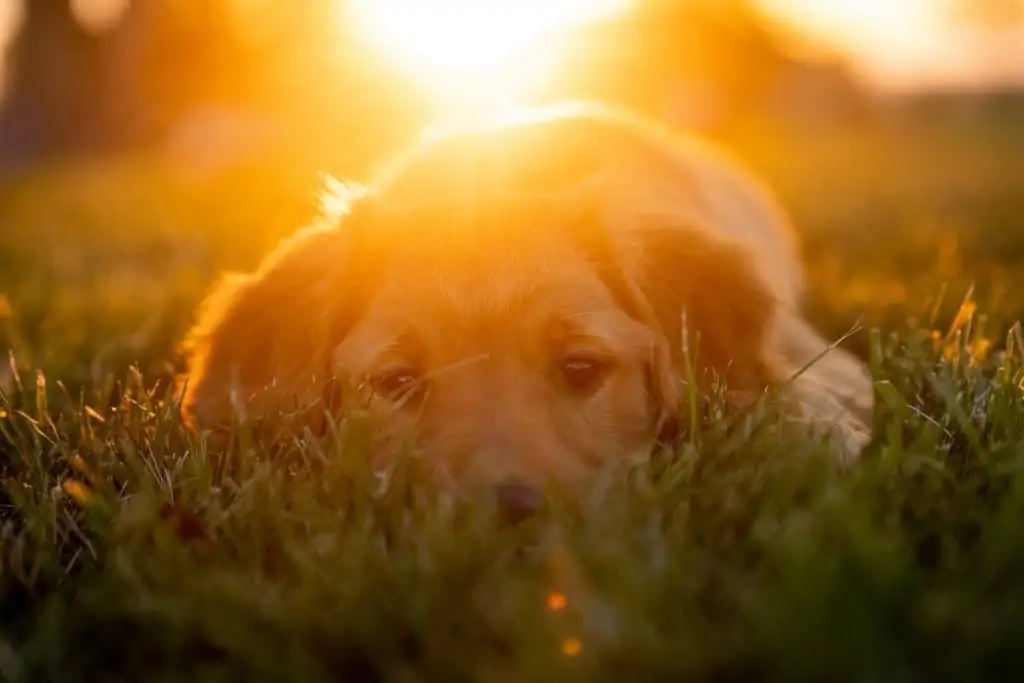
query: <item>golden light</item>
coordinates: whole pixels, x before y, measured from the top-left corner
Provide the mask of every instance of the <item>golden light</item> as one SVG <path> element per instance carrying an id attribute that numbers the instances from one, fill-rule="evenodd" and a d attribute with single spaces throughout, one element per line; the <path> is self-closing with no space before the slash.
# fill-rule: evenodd
<path id="1" fill-rule="evenodd" d="M 364 35 L 373 43 L 449 103 L 467 103 L 491 107 L 513 102 L 546 82 L 556 67 L 559 47 L 556 35 L 558 31 L 624 10 L 631 0 L 351 0 L 349 9 Z"/>
<path id="2" fill-rule="evenodd" d="M 61 486 L 65 494 L 81 506 L 87 505 L 91 500 L 92 494 L 87 486 L 75 479 L 67 479 L 62 482 Z"/>
<path id="3" fill-rule="evenodd" d="M 582 642 L 576 638 L 568 638 L 562 642 L 562 651 L 565 656 L 570 657 L 574 657 L 580 654 L 583 646 Z"/>
<path id="4" fill-rule="evenodd" d="M 552 611 L 560 611 L 566 608 L 568 603 L 566 596 L 563 593 L 555 592 L 550 594 L 547 602 L 548 608 Z"/>

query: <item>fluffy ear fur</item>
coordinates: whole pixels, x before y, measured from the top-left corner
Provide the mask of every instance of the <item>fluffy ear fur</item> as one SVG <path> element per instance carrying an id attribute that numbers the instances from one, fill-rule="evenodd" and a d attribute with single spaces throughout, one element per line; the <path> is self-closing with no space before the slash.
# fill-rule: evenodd
<path id="1" fill-rule="evenodd" d="M 695 227 L 679 226 L 670 219 L 652 217 L 642 220 L 622 252 L 629 261 L 626 267 L 645 296 L 666 341 L 671 362 L 661 383 L 674 382 L 681 386 L 691 372 L 704 389 L 714 374 L 724 380 L 728 396 L 737 404 L 773 385 L 783 386 L 785 399 L 794 408 L 793 417 L 815 432 L 833 437 L 841 463 L 853 461 L 870 441 L 874 398 L 871 379 L 863 363 L 843 349 L 833 348 L 789 305 L 773 294 L 771 287 L 757 274 L 750 245 L 721 238 Z M 680 389 L 663 393 L 669 397 L 685 395 Z"/>
<path id="2" fill-rule="evenodd" d="M 668 347 L 671 366 L 668 370 L 678 387 L 691 377 L 706 389 L 715 376 L 724 380 L 730 394 L 738 398 L 760 391 L 782 378 L 783 368 L 771 354 L 769 342 L 776 319 L 778 303 L 768 287 L 757 275 L 748 246 L 713 235 L 702 229 L 679 224 L 670 218 L 647 216 L 624 238 L 632 244 L 622 246 L 627 270 L 645 296 Z"/>
<path id="3" fill-rule="evenodd" d="M 313 404 L 311 393 L 325 380 L 330 350 L 343 316 L 340 309 L 347 247 L 342 231 L 335 228 L 308 228 L 292 236 L 271 253 L 254 274 L 226 276 L 202 305 L 198 320 L 185 342 L 188 361 L 183 409 L 187 423 L 196 428 L 228 427 L 234 419 L 258 418 L 269 412 Z"/>
<path id="4" fill-rule="evenodd" d="M 189 365 L 184 377 L 183 416 L 190 427 L 204 429 L 224 429 L 237 419 L 256 420 L 266 416 L 298 418 L 319 424 L 326 408 L 321 400 L 332 386 L 331 353 L 368 306 L 382 266 L 382 258 L 363 226 L 384 207 L 359 187 L 335 183 L 329 190 L 332 202 L 319 225 L 303 229 L 284 241 L 264 259 L 256 273 L 227 275 L 201 306 L 198 318 L 183 347 Z"/>

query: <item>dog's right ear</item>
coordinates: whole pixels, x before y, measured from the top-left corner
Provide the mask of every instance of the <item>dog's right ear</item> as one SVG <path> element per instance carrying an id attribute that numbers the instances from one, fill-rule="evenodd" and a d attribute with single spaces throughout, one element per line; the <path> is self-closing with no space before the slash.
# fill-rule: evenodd
<path id="1" fill-rule="evenodd" d="M 356 254 L 362 242 L 359 222 L 366 219 L 364 210 L 357 207 L 338 224 L 304 228 L 280 244 L 262 263 L 254 274 L 233 274 L 224 278 L 201 306 L 196 323 L 188 335 L 183 349 L 188 359 L 182 408 L 186 424 L 197 429 L 226 429 L 236 420 L 258 419 L 274 414 L 314 411 L 319 416 L 323 410 L 318 405 L 329 377 L 329 358 L 332 351 L 368 305 L 373 276 L 372 260 Z"/>

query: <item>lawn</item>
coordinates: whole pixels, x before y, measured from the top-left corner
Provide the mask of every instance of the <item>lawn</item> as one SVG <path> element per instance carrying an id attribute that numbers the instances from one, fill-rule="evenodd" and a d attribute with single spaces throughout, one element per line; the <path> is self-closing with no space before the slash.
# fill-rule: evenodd
<path id="1" fill-rule="evenodd" d="M 0 350 L 11 349 L 11 366 L 0 365 L 0 681 L 621 681 L 941 681 L 1007 680 L 1024 672 L 1024 335 L 1016 323 L 1024 314 L 1024 137 L 1019 134 L 1024 112 L 960 115 L 920 112 L 872 129 L 803 132 L 765 127 L 731 131 L 723 142 L 773 182 L 800 226 L 812 286 L 807 308 L 820 327 L 836 337 L 861 324 L 849 345 L 869 360 L 877 385 L 876 439 L 858 467 L 839 472 L 816 441 L 769 436 L 770 407 L 713 421 L 681 436 L 672 456 L 612 474 L 580 501 L 554 501 L 549 515 L 516 527 L 503 526 L 485 501 L 456 500 L 420 486 L 401 466 L 382 482 L 371 479 L 360 456 L 366 433 L 356 416 L 341 420 L 326 438 L 262 444 L 240 437 L 220 450 L 180 428 L 168 382 L 179 362 L 173 353 L 195 306 L 219 269 L 251 267 L 276 240 L 316 215 L 319 167 L 344 175 L 363 172 L 354 160 L 264 164 L 192 178 L 149 158 L 72 162 L 21 172 L 0 184 Z"/>

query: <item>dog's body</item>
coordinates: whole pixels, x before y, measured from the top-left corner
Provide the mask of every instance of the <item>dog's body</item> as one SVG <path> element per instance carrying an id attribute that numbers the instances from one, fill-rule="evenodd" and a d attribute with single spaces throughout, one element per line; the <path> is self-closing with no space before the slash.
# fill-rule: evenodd
<path id="1" fill-rule="evenodd" d="M 435 135 L 402 159 L 350 206 L 338 225 L 301 231 L 267 259 L 256 274 L 231 278 L 211 297 L 191 338 L 191 359 L 184 410 L 192 425 L 223 428 L 235 419 L 299 408 L 307 423 L 324 415 L 321 399 L 330 385 L 372 387 L 371 407 L 385 420 L 375 456 L 385 458 L 410 442 L 459 480 L 576 482 L 601 463 L 649 448 L 663 426 L 680 413 L 690 380 L 707 389 L 713 377 L 722 378 L 737 403 L 778 385 L 791 400 L 793 414 L 835 434 L 840 455 L 848 461 L 868 440 L 873 391 L 862 363 L 824 342 L 798 311 L 804 283 L 794 236 L 768 192 L 716 151 L 622 112 L 587 105 L 532 110 L 512 119 Z"/>

